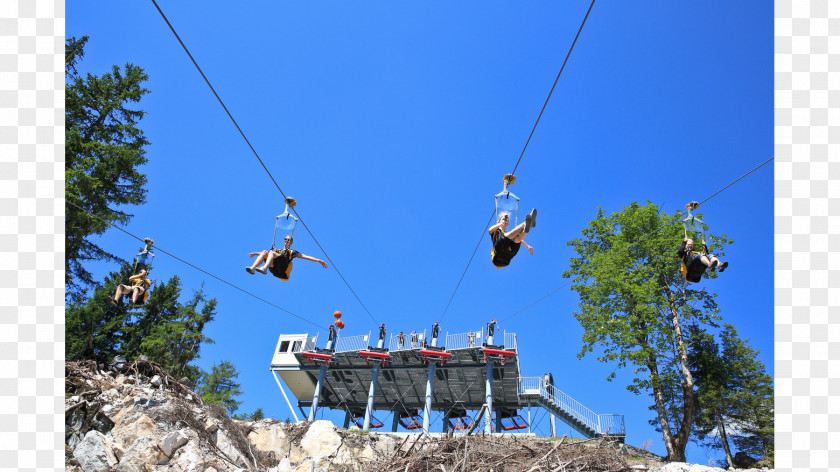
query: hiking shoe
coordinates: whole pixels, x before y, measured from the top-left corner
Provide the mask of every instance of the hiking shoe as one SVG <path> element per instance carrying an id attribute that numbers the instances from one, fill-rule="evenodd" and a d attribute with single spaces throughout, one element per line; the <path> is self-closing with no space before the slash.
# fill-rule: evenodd
<path id="1" fill-rule="evenodd" d="M 109 296 L 108 298 L 107 296 L 107 300 L 109 304 L 116 308 L 117 307 L 117 303 L 116 302 L 113 298 Z"/>
<path id="2" fill-rule="evenodd" d="M 252 275 L 256 273 L 255 272 L 254 268 L 250 266 L 249 266 L 245 268 L 246 272 L 247 272 Z"/>
<path id="3" fill-rule="evenodd" d="M 262 274 L 267 274 L 267 272 L 266 268 L 262 267 L 258 268 L 255 268 L 254 270 L 261 273 Z"/>
<path id="4" fill-rule="evenodd" d="M 531 227 L 535 227 L 536 226 L 536 222 L 537 210 L 534 208 L 530 214 L 531 218 Z"/>
<path id="5" fill-rule="evenodd" d="M 722 273 L 725 269 L 727 266 L 728 268 L 728 262 L 724 262 L 720 265 L 720 270 L 718 271 Z"/>
<path id="6" fill-rule="evenodd" d="M 716 266 L 717 268 L 718 262 L 717 260 L 714 260 L 709 267 L 709 268 L 711 271 L 715 271 Z"/>
<path id="7" fill-rule="evenodd" d="M 532 225 L 532 218 L 531 214 L 527 214 L 525 217 L 525 225 L 524 232 L 527 233 L 529 232 Z"/>

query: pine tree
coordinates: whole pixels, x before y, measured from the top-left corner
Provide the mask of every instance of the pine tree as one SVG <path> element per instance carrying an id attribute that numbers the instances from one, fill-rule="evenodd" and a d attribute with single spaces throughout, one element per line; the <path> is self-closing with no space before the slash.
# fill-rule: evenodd
<path id="1" fill-rule="evenodd" d="M 676 251 L 684 236 L 680 213 L 669 215 L 662 213 L 649 201 L 645 206 L 634 202 L 621 210 L 609 215 L 599 207 L 596 217 L 582 232 L 584 237 L 569 242 L 577 255 L 570 260 L 570 268 L 562 275 L 572 278 L 572 289 L 578 293 L 580 300 L 575 316 L 585 330 L 580 358 L 597 347 L 603 351 L 598 360 L 604 362 L 614 362 L 619 367 L 631 366 L 637 376 L 627 388 L 635 393 L 647 390 L 653 394 L 659 429 L 662 433 L 669 460 L 683 462 L 694 418 L 694 381 L 688 365 L 687 346 L 682 325 L 686 322 L 710 326 L 719 318 L 715 295 L 689 285 L 683 290 L 684 282 L 679 270 L 680 263 Z M 725 237 L 706 234 L 710 250 L 720 250 L 724 244 L 732 243 Z M 668 405 L 667 391 L 677 392 L 680 401 Z M 705 277 L 715 279 L 718 273 L 707 272 Z"/>
<path id="2" fill-rule="evenodd" d="M 234 366 L 230 361 L 223 361 L 212 366 L 211 373 L 203 372 L 199 387 L 199 394 L 204 402 L 222 404 L 230 415 L 236 411 L 242 402 L 236 401 L 233 397 L 243 394 L 240 389 L 241 385 L 234 381 L 239 375 Z"/>
<path id="3" fill-rule="evenodd" d="M 82 266 L 85 261 L 98 260 L 122 261 L 118 257 L 106 251 L 93 242 L 89 236 L 102 234 L 110 227 L 108 223 L 127 223 L 133 216 L 119 209 L 125 205 L 145 204 L 146 176 L 136 169 L 147 162 L 144 147 L 150 144 L 137 125 L 144 115 L 143 111 L 131 108 L 131 103 L 137 103 L 149 91 L 141 85 L 149 78 L 140 67 L 127 63 L 124 68 L 113 66 L 111 72 L 97 76 L 89 73 L 82 77 L 76 67 L 84 55 L 84 47 L 89 38 L 85 36 L 80 39 L 67 38 L 65 48 L 65 181 L 66 217 L 65 277 L 67 297 L 77 303 L 86 286 L 93 285 L 92 274 Z"/>
<path id="4" fill-rule="evenodd" d="M 765 366 L 756 356 L 760 353 L 748 345 L 748 340 L 741 339 L 734 326 L 727 324 L 720 336 L 722 357 L 726 359 L 732 381 L 731 391 L 732 403 L 732 416 L 736 423 L 737 433 L 732 440 L 740 450 L 754 456 L 761 457 L 772 462 L 774 454 L 774 398 L 773 377 L 767 374 Z"/>
<path id="5" fill-rule="evenodd" d="M 149 305 L 137 322 L 138 331 L 144 333 L 140 336 L 135 337 L 135 341 L 139 342 L 138 351 L 157 361 L 172 375 L 177 378 L 187 376 L 193 383 L 198 381 L 198 370 L 190 368 L 189 363 L 198 358 L 203 343 L 213 344 L 213 340 L 203 334 L 203 330 L 206 324 L 213 320 L 217 303 L 216 299 L 207 299 L 202 289 L 193 293 L 193 297 L 186 304 L 164 303 L 160 300 L 168 301 L 165 295 L 171 292 L 164 291 L 164 295 L 159 298 L 159 303 Z M 180 282 L 176 275 L 170 282 L 171 286 L 176 289 L 173 295 L 176 300 L 180 293 Z M 203 305 L 199 311 L 199 305 Z"/>
<path id="6" fill-rule="evenodd" d="M 693 434 L 698 443 L 714 448 L 723 449 L 728 467 L 736 467 L 731 450 L 731 442 L 743 452 L 773 461 L 773 396 L 772 377 L 767 375 L 763 363 L 757 360 L 757 352 L 738 336 L 737 330 L 730 324 L 726 324 L 719 336 L 721 340 L 719 345 L 712 336 L 694 325 L 690 330 L 691 345 L 689 351 L 690 368 L 695 378 L 697 412 Z"/>
<path id="7" fill-rule="evenodd" d="M 65 354 L 67 359 L 95 359 L 99 361 L 110 361 L 116 353 L 120 353 L 124 337 L 124 328 L 130 316 L 126 305 L 112 307 L 107 301 L 108 297 L 113 296 L 118 284 L 126 283 L 131 273 L 131 266 L 125 263 L 118 272 L 111 272 L 99 286 L 95 287 L 92 296 L 87 299 L 77 298 L 68 303 L 65 316 Z"/>
<path id="8" fill-rule="evenodd" d="M 693 434 L 698 442 L 709 447 L 723 449 L 728 467 L 735 467 L 728 437 L 727 426 L 731 416 L 730 391 L 733 387 L 732 372 L 727 359 L 721 355 L 719 346 L 715 341 L 714 336 L 693 325 L 689 330 L 691 343 L 689 351 L 689 364 L 695 379 L 697 412 Z"/>

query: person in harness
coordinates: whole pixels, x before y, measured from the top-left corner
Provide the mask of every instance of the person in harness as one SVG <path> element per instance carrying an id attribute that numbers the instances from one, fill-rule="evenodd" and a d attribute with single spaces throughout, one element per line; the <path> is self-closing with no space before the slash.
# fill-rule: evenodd
<path id="1" fill-rule="evenodd" d="M 291 260 L 298 258 L 319 263 L 324 268 L 328 267 L 327 263 L 322 260 L 305 255 L 297 251 L 290 249 L 294 238 L 288 234 L 284 239 L 284 249 L 280 250 L 273 248 L 269 251 L 252 252 L 247 255 L 250 257 L 257 257 L 253 264 L 245 269 L 248 273 L 253 274 L 257 271 L 265 275 L 269 270 L 275 277 L 288 282 L 293 265 Z M 260 267 L 256 267 L 260 264 L 264 264 Z"/>
<path id="2" fill-rule="evenodd" d="M 500 268 L 507 266 L 515 255 L 517 254 L 521 245 L 526 247 L 533 256 L 533 247 L 524 242 L 524 240 L 531 228 L 535 227 L 536 209 L 533 209 L 525 218 L 525 222 L 520 224 L 510 231 L 506 233 L 505 231 L 510 221 L 510 213 L 506 212 L 500 212 L 498 217 L 497 224 L 489 228 L 488 232 L 493 243 L 493 247 L 491 251 L 491 261 L 495 267 Z"/>
<path id="3" fill-rule="evenodd" d="M 151 287 L 151 282 L 147 277 L 149 272 L 145 269 L 141 269 L 138 274 L 133 275 L 129 277 L 130 285 L 121 284 L 117 286 L 116 292 L 113 297 L 107 297 L 108 303 L 115 307 L 122 304 L 122 296 L 130 295 L 130 309 L 134 308 L 135 304 L 142 304 L 148 299 L 149 295 L 148 289 Z"/>
<path id="4" fill-rule="evenodd" d="M 680 270 L 686 281 L 696 283 L 700 281 L 707 268 L 713 272 L 719 265 L 719 271 L 722 273 L 728 265 L 728 262 L 722 262 L 715 256 L 708 253 L 708 249 L 705 240 L 702 241 L 703 251 L 700 253 L 695 253 L 693 240 L 685 238 L 677 252 L 682 262 Z"/>

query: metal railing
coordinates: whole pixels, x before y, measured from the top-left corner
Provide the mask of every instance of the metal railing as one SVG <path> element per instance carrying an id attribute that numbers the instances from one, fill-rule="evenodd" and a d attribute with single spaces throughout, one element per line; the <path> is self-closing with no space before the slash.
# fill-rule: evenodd
<path id="1" fill-rule="evenodd" d="M 336 343 L 335 351 L 338 352 L 357 351 L 364 350 L 369 346 L 370 331 L 368 335 L 361 335 L 346 337 L 339 337 Z"/>
<path id="2" fill-rule="evenodd" d="M 307 336 L 306 341 L 303 348 L 304 351 L 312 351 L 315 349 L 317 342 L 318 336 L 320 333 L 313 337 Z"/>
<path id="3" fill-rule="evenodd" d="M 451 334 L 447 333 L 444 346 L 448 350 L 462 349 L 480 346 L 482 334 L 480 332 L 472 331 L 474 332 Z"/>
<path id="4" fill-rule="evenodd" d="M 412 344 L 412 333 L 404 333 L 404 344 L 401 346 L 399 342 L 398 335 L 392 334 L 389 341 L 388 346 L 389 351 L 395 351 L 415 349 L 423 347 L 423 341 L 425 338 L 425 331 L 417 333 L 417 341 Z"/>
<path id="5" fill-rule="evenodd" d="M 518 349 L 516 335 L 515 333 L 510 333 L 504 332 L 503 340 L 504 340 L 503 346 L 504 345 L 506 350 L 515 350 L 518 354 Z"/>
<path id="6" fill-rule="evenodd" d="M 519 377 L 519 395 L 538 395 L 556 407 L 564 411 L 598 434 L 607 434 L 624 435 L 624 420 L 623 415 L 613 414 L 597 414 L 552 385 L 546 385 L 542 377 Z"/>

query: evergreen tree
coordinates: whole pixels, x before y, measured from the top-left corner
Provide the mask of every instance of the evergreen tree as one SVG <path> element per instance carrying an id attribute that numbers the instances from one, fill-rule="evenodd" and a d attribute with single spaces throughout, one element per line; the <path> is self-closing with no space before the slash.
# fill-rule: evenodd
<path id="1" fill-rule="evenodd" d="M 238 420 L 243 421 L 258 421 L 266 417 L 265 416 L 262 408 L 257 408 L 254 412 L 250 414 L 246 413 L 239 415 L 235 415 L 231 418 Z"/>
<path id="2" fill-rule="evenodd" d="M 575 316 L 585 330 L 580 358 L 597 346 L 603 351 L 597 360 L 616 363 L 618 367 L 632 367 L 636 376 L 627 388 L 635 394 L 645 390 L 653 393 L 659 428 L 662 432 L 669 460 L 683 462 L 695 414 L 694 395 L 694 380 L 688 365 L 687 346 L 682 327 L 684 322 L 713 326 L 718 317 L 718 309 L 714 295 L 694 285 L 686 285 L 679 271 L 680 263 L 676 251 L 684 236 L 680 213 L 669 215 L 661 212 L 649 201 L 645 206 L 634 202 L 621 210 L 609 215 L 599 208 L 595 219 L 582 231 L 583 237 L 569 242 L 576 253 L 563 277 L 572 278 L 572 288 L 578 293 L 580 300 Z M 725 237 L 706 234 L 710 250 L 720 250 L 723 244 L 732 243 Z M 680 401 L 668 405 L 667 391 L 677 392 Z M 715 279 L 718 273 L 707 272 L 705 277 Z"/>
<path id="3" fill-rule="evenodd" d="M 136 331 L 142 334 L 133 337 L 134 343 L 139 343 L 138 352 L 143 353 L 162 365 L 174 378 L 187 377 L 193 382 L 198 382 L 198 369 L 190 368 L 189 363 L 198 357 L 202 344 L 215 342 L 202 333 L 206 324 L 213 320 L 217 303 L 216 299 L 207 299 L 202 289 L 193 293 L 192 299 L 185 304 L 173 303 L 169 300 L 176 300 L 180 294 L 180 282 L 177 276 L 171 279 L 163 293 L 154 304 L 149 303 L 136 324 Z"/>
<path id="4" fill-rule="evenodd" d="M 689 364 L 695 379 L 697 412 L 693 434 L 698 442 L 709 447 L 723 449 L 728 467 L 735 467 L 726 428 L 731 414 L 730 390 L 733 386 L 731 375 L 732 371 L 727 359 L 721 355 L 719 346 L 712 335 L 703 331 L 698 326 L 692 326 L 689 330 L 691 342 L 689 353 Z"/>
<path id="5" fill-rule="evenodd" d="M 210 373 L 203 372 L 200 383 L 198 392 L 204 402 L 222 404 L 230 415 L 236 411 L 242 402 L 236 401 L 233 397 L 243 394 L 240 389 L 241 385 L 234 381 L 239 375 L 234 366 L 230 361 L 224 361 L 213 365 Z"/>
<path id="6" fill-rule="evenodd" d="M 113 296 L 118 284 L 125 283 L 131 274 L 131 266 L 125 263 L 117 273 L 112 272 L 104 279 L 103 283 L 95 288 L 91 297 L 87 299 L 75 298 L 67 305 L 65 317 L 65 354 L 67 359 L 95 359 L 99 361 L 110 361 L 116 353 L 120 353 L 124 337 L 124 327 L 130 316 L 125 305 L 116 308 L 111 306 L 107 301 L 108 296 Z"/>
<path id="7" fill-rule="evenodd" d="M 735 468 L 731 446 L 731 441 L 740 451 L 772 461 L 773 425 L 773 397 L 772 378 L 766 374 L 763 363 L 757 360 L 757 352 L 738 336 L 737 331 L 731 324 L 725 324 L 724 329 L 720 334 L 721 344 L 716 343 L 714 336 L 695 326 L 690 327 L 689 365 L 696 384 L 695 400 L 697 411 L 693 434 L 697 442 L 705 446 L 724 450 L 727 466 Z"/>
<path id="8" fill-rule="evenodd" d="M 767 374 L 765 366 L 757 357 L 759 352 L 748 345 L 748 340 L 742 340 L 734 326 L 727 324 L 720 336 L 722 357 L 727 361 L 732 381 L 730 392 L 732 399 L 732 416 L 736 424 L 737 434 L 733 437 L 733 441 L 738 449 L 753 456 L 760 457 L 772 462 L 774 458 L 774 398 L 773 377 Z"/>
<path id="9" fill-rule="evenodd" d="M 149 143 L 137 125 L 144 115 L 143 111 L 131 108 L 131 103 L 137 103 L 149 91 L 141 86 L 148 78 L 141 68 L 127 63 L 124 68 L 113 66 L 111 72 L 99 76 L 88 74 L 82 76 L 75 68 L 84 55 L 84 47 L 89 37 L 78 38 L 67 38 L 65 48 L 65 181 L 66 217 L 65 277 L 67 297 L 77 303 L 85 287 L 93 284 L 92 274 L 82 266 L 86 260 L 121 260 L 94 243 L 89 236 L 105 233 L 111 223 L 127 223 L 132 216 L 118 208 L 124 205 L 145 204 L 146 176 L 136 169 L 147 162 L 144 147 Z"/>

